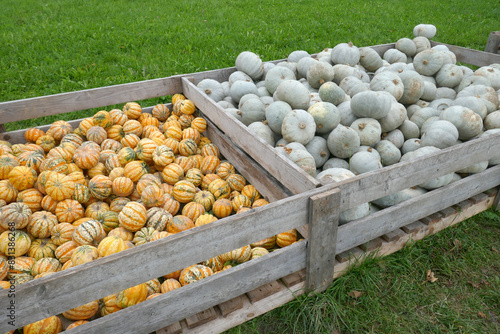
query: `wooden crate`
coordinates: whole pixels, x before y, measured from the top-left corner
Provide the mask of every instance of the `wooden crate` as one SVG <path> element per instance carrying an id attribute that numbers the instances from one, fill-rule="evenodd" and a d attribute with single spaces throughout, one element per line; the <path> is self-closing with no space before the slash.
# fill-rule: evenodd
<path id="1" fill-rule="evenodd" d="M 209 119 L 208 136 L 221 147 L 221 151 L 263 194 L 274 202 L 268 205 L 132 249 L 21 285 L 16 288 L 16 325 L 20 326 L 56 314 L 198 262 L 290 229 L 308 225 L 310 233 L 302 233 L 307 239 L 213 276 L 73 329 L 69 333 L 146 333 L 171 325 L 165 332 L 194 329 L 196 324 L 219 319 L 218 314 L 237 314 L 229 311 L 248 305 L 245 300 L 232 300 L 246 293 L 252 305 L 260 305 L 277 294 L 281 296 L 268 305 L 278 306 L 290 299 L 283 296 L 285 289 L 274 282 L 281 278 L 291 286 L 301 285 L 299 291 L 321 291 L 329 285 L 349 254 L 360 255 L 403 240 L 403 235 L 413 235 L 419 231 L 417 220 L 427 218 L 430 225 L 432 215 L 500 185 L 500 165 L 410 200 L 339 227 L 338 216 L 340 212 L 491 157 L 500 151 L 500 135 L 471 141 L 407 163 L 401 163 L 336 184 L 321 185 L 287 160 L 273 153 L 259 140 L 248 136 L 247 130 L 231 120 L 225 120 L 216 106 L 194 87 L 193 83 L 206 78 L 226 78 L 234 69 L 217 70 L 37 98 L 0 103 L 0 123 L 103 106 L 182 92 L 192 99 Z M 7 318 L 9 304 L 8 291 L 0 291 L 0 316 Z M 0 139 L 22 142 L 24 130 L 0 134 Z M 482 211 L 493 202 L 492 195 L 485 201 L 478 200 L 467 207 Z M 380 53 L 394 45 L 375 46 Z M 0 330 L 11 330 L 6 322 L 1 322 Z M 246 151 L 258 164 L 246 155 L 231 140 Z M 430 234 L 438 229 L 426 228 Z M 185 245 L 202 245 L 186 249 Z M 306 274 L 296 274 L 304 269 Z"/>

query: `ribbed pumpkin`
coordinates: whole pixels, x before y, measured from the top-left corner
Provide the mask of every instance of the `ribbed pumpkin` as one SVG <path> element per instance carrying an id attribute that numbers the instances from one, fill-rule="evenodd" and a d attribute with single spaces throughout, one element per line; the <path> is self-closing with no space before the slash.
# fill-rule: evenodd
<path id="1" fill-rule="evenodd" d="M 50 230 L 51 240 L 57 245 L 61 245 L 67 242 L 72 241 L 72 236 L 75 229 L 75 228 L 76 227 L 71 224 L 67 223 L 61 223 L 53 226 Z"/>
<path id="2" fill-rule="evenodd" d="M 220 176 L 223 180 L 227 180 L 228 177 L 236 172 L 234 167 L 231 163 L 227 162 L 222 162 L 224 163 L 220 163 L 216 170 L 216 174 Z"/>
<path id="3" fill-rule="evenodd" d="M 213 273 L 212 269 L 206 266 L 198 264 L 196 264 L 188 267 L 182 270 L 179 279 L 180 284 L 183 286 L 190 284 L 212 275 Z"/>
<path id="4" fill-rule="evenodd" d="M 191 139 L 184 139 L 180 141 L 179 146 L 179 154 L 183 155 L 184 156 L 188 156 L 192 155 L 196 153 L 198 148 L 196 143 L 195 140 Z"/>
<path id="5" fill-rule="evenodd" d="M 143 205 L 147 208 L 155 207 L 159 207 L 163 205 L 164 200 L 163 197 L 164 193 L 160 186 L 153 184 L 149 186 L 148 186 L 142 191 L 141 198 Z"/>
<path id="6" fill-rule="evenodd" d="M 56 257 L 55 252 L 57 248 L 57 245 L 53 243 L 50 239 L 34 239 L 36 240 L 32 241 L 31 245 L 28 251 L 27 255 L 37 260 L 44 257 Z"/>
<path id="7" fill-rule="evenodd" d="M 62 314 L 64 317 L 70 320 L 84 320 L 89 319 L 94 316 L 97 312 L 99 308 L 99 304 L 97 300 L 96 300 L 77 307 L 64 312 Z"/>
<path id="8" fill-rule="evenodd" d="M 138 182 L 141 177 L 146 174 L 150 172 L 150 169 L 148 165 L 143 161 L 132 161 L 125 165 L 124 168 L 125 176 L 129 178 L 134 182 Z"/>
<path id="9" fill-rule="evenodd" d="M 27 151 L 22 153 L 18 156 L 19 162 L 22 166 L 25 166 L 34 169 L 38 174 L 39 170 L 39 167 L 45 157 L 44 154 L 37 151 Z"/>
<path id="10" fill-rule="evenodd" d="M 165 230 L 167 224 L 173 217 L 169 212 L 162 208 L 157 207 L 153 207 L 147 210 L 147 214 L 146 227 L 151 227 L 158 231 L 162 231 Z"/>
<path id="11" fill-rule="evenodd" d="M 134 239 L 131 241 L 137 246 L 150 242 L 154 236 L 158 231 L 152 227 L 144 227 L 137 231 L 134 235 Z"/>
<path id="12" fill-rule="evenodd" d="M 108 176 L 109 176 L 110 180 L 113 181 L 117 178 L 120 177 L 124 177 L 124 168 L 122 167 L 119 167 L 115 168 L 110 172 Z"/>
<path id="13" fill-rule="evenodd" d="M 173 215 L 176 215 L 180 208 L 180 202 L 175 199 L 172 195 L 168 194 L 164 194 L 164 200 L 163 209 L 164 209 L 168 212 Z"/>
<path id="14" fill-rule="evenodd" d="M 180 126 L 169 126 L 164 133 L 165 137 L 168 139 L 173 139 L 178 142 L 180 142 L 182 139 L 182 130 Z"/>
<path id="15" fill-rule="evenodd" d="M 297 230 L 293 229 L 276 235 L 276 244 L 280 247 L 285 247 L 290 245 L 297 241 Z"/>
<path id="16" fill-rule="evenodd" d="M 186 99 L 184 95 L 179 93 L 177 93 L 172 96 L 172 100 L 171 100 L 173 105 L 175 105 L 178 101 L 183 100 L 185 100 Z"/>
<path id="17" fill-rule="evenodd" d="M 55 258 L 52 258 L 49 257 L 45 258 L 41 258 L 38 260 L 36 260 L 32 268 L 32 275 L 34 276 L 47 272 L 56 272 L 60 271 L 62 266 L 60 262 Z"/>
<path id="18" fill-rule="evenodd" d="M 203 174 L 215 174 L 218 167 L 219 167 L 220 163 L 220 162 L 219 158 L 215 156 L 210 155 L 204 157 L 200 166 L 200 168 Z"/>
<path id="19" fill-rule="evenodd" d="M 0 208 L 0 227 L 6 230 L 11 228 L 18 229 L 22 229 L 28 225 L 31 214 L 31 209 L 25 204 L 16 202 Z"/>
<path id="20" fill-rule="evenodd" d="M 171 278 L 170 279 L 166 279 L 161 285 L 161 287 L 160 289 L 162 294 L 182 287 L 178 280 Z"/>
<path id="21" fill-rule="evenodd" d="M 34 213 L 33 213 L 29 219 L 29 222 L 27 226 L 27 230 L 33 237 L 38 238 L 46 238 L 51 237 L 51 232 L 52 228 L 59 224 L 56 216 L 50 212 L 44 211 L 39 211 Z"/>
<path id="22" fill-rule="evenodd" d="M 9 266 L 5 257 L 0 257 L 0 281 L 3 281 L 7 276 L 8 271 L 9 273 Z M 10 283 L 9 286 L 10 288 Z"/>
<path id="23" fill-rule="evenodd" d="M 144 283 L 135 286 L 124 290 L 120 292 L 116 295 L 117 306 L 121 308 L 126 308 L 137 304 L 146 300 L 148 293 L 147 285 Z"/>
<path id="24" fill-rule="evenodd" d="M 270 204 L 268 203 L 270 202 L 265 199 L 262 198 L 255 200 L 252 205 L 252 208 L 260 207 L 265 205 Z"/>
<path id="25" fill-rule="evenodd" d="M 185 175 L 187 172 L 187 171 L 193 168 L 194 168 L 194 161 L 189 157 L 178 155 L 175 160 L 174 162 L 183 168 Z"/>
<path id="26" fill-rule="evenodd" d="M 120 196 L 124 196 L 122 197 L 129 196 L 134 190 L 134 184 L 130 178 L 126 177 L 118 177 L 113 180 L 112 185 L 112 190 L 115 195 Z"/>
<path id="27" fill-rule="evenodd" d="M 11 155 L 1 155 L 0 158 L 0 179 L 7 179 L 10 172 L 14 167 L 19 166 L 20 166 L 20 164 L 18 160 L 15 156 Z"/>
<path id="28" fill-rule="evenodd" d="M 207 212 L 211 210 L 214 202 L 215 202 L 215 198 L 213 194 L 208 191 L 204 190 L 196 193 L 193 199 L 193 201 L 202 205 Z"/>
<path id="29" fill-rule="evenodd" d="M 122 168 L 120 163 L 119 158 L 117 154 L 112 154 L 105 160 L 104 165 L 108 174 L 116 168 Z"/>
<path id="30" fill-rule="evenodd" d="M 61 319 L 57 316 L 52 316 L 47 318 L 46 318 L 30 324 L 23 327 L 23 334 L 41 334 L 39 333 L 48 334 L 53 334 L 62 332 L 63 328 Z"/>
<path id="31" fill-rule="evenodd" d="M 66 330 L 68 330 L 85 324 L 89 322 L 88 320 L 79 320 L 77 321 L 76 321 L 70 324 L 66 327 Z"/>
<path id="32" fill-rule="evenodd" d="M 126 134 L 120 142 L 124 147 L 126 147 L 135 148 L 137 144 L 140 140 L 139 136 L 135 134 L 129 133 L 131 134 Z"/>
<path id="33" fill-rule="evenodd" d="M 212 207 L 212 210 L 217 218 L 221 219 L 231 215 L 232 211 L 232 204 L 230 200 L 225 198 L 218 198 L 214 203 Z"/>
<path id="34" fill-rule="evenodd" d="M 153 117 L 157 118 L 159 121 L 164 122 L 170 115 L 170 111 L 166 105 L 164 104 L 158 104 L 153 107 L 152 112 Z"/>
<path id="35" fill-rule="evenodd" d="M 107 111 L 103 110 L 96 112 L 93 117 L 93 121 L 94 125 L 99 126 L 107 130 L 108 129 L 113 125 L 113 120 L 111 116 Z"/>
<path id="36" fill-rule="evenodd" d="M 37 139 L 45 134 L 45 133 L 43 130 L 35 128 L 30 128 L 26 130 L 24 134 L 25 139 L 30 142 L 36 142 Z"/>
<path id="37" fill-rule="evenodd" d="M 147 211 L 145 207 L 141 204 L 136 202 L 128 202 L 119 214 L 118 217 L 120 224 L 120 226 L 132 232 L 135 232 L 139 230 L 145 225 L 147 217 Z"/>
<path id="38" fill-rule="evenodd" d="M 51 149 L 55 147 L 56 143 L 55 139 L 50 135 L 42 135 L 36 140 L 36 144 L 40 146 L 44 151 L 46 153 L 50 151 Z"/>
<path id="39" fill-rule="evenodd" d="M 276 244 L 276 236 L 271 236 L 273 237 L 269 237 L 257 242 L 253 243 L 250 245 L 252 248 L 257 247 L 261 247 L 267 249 L 272 249 Z"/>
<path id="40" fill-rule="evenodd" d="M 260 247 L 255 247 L 257 248 L 252 248 L 251 254 L 251 258 L 252 260 L 267 254 L 269 254 L 269 252 L 266 248 Z"/>
<path id="41" fill-rule="evenodd" d="M 109 113 L 115 125 L 117 124 L 122 125 L 128 120 L 128 117 L 123 110 L 117 109 L 113 109 L 109 111 Z"/>
<path id="42" fill-rule="evenodd" d="M 217 174 L 207 174 L 202 178 L 201 189 L 204 190 L 208 190 L 208 185 L 209 187 L 210 183 L 216 180 L 221 179 Z"/>
<path id="43" fill-rule="evenodd" d="M 37 174 L 35 170 L 31 168 L 24 166 L 16 166 L 8 173 L 8 179 L 11 184 L 19 191 L 25 190 L 33 187 L 33 186 L 37 179 Z"/>
<path id="44" fill-rule="evenodd" d="M 165 145 L 161 145 L 156 147 L 154 151 L 152 156 L 154 163 L 160 166 L 164 167 L 171 163 L 175 160 L 175 155 L 172 149 L 169 147 Z"/>
<path id="45" fill-rule="evenodd" d="M 105 316 L 118 311 L 122 309 L 122 308 L 117 305 L 116 294 L 112 294 L 101 299 L 102 304 L 99 312 L 101 316 Z"/>
<path id="46" fill-rule="evenodd" d="M 242 190 L 241 189 L 241 194 L 246 196 L 251 202 L 252 203 L 256 200 L 262 197 L 261 196 L 261 195 L 254 186 L 249 184 L 249 185 L 244 186 Z"/>
<path id="47" fill-rule="evenodd" d="M 123 131 L 123 126 L 118 124 L 114 124 L 114 125 L 110 127 L 107 131 L 107 135 L 108 139 L 111 139 L 121 143 L 121 141 L 125 136 L 126 135 L 124 129 Z"/>
<path id="48" fill-rule="evenodd" d="M 48 179 L 45 186 L 46 191 L 48 195 L 57 201 L 61 201 L 65 199 L 70 199 L 73 195 L 75 187 L 74 183 L 64 175 L 59 173 L 55 174 L 51 174 Z"/>
<path id="49" fill-rule="evenodd" d="M 71 261 L 73 267 L 89 262 L 93 261 L 99 257 L 99 254 L 97 248 L 93 246 L 89 245 L 81 245 L 74 249 L 73 254 L 70 261 Z"/>
<path id="50" fill-rule="evenodd" d="M 13 264 L 11 263 L 9 264 L 9 268 L 7 276 L 9 278 L 11 278 L 21 274 L 31 274 L 33 266 L 34 265 L 36 261 L 34 258 L 25 256 L 19 256 L 21 257 L 16 257 Z"/>
<path id="51" fill-rule="evenodd" d="M 202 133 L 206 130 L 207 126 L 207 123 L 205 119 L 201 117 L 196 117 L 192 120 L 191 124 L 191 128 L 195 129 L 196 130 L 201 134 Z"/>
<path id="52" fill-rule="evenodd" d="M 87 131 L 87 132 L 86 136 L 89 141 L 92 141 L 100 145 L 107 137 L 107 132 L 105 129 L 100 126 L 91 126 Z"/>
<path id="53" fill-rule="evenodd" d="M 47 157 L 41 164 L 39 168 L 40 168 L 40 172 L 42 172 L 48 170 L 64 174 L 68 174 L 68 165 L 66 161 L 64 159 L 56 157 Z"/>
<path id="54" fill-rule="evenodd" d="M 194 118 L 194 116 L 192 115 L 182 114 L 181 116 L 180 114 L 178 121 L 181 126 L 181 129 L 185 130 L 186 129 L 190 127 L 191 122 Z M 184 136 L 184 130 L 183 132 L 183 139 L 184 139 L 188 138 Z M 196 139 L 195 141 L 198 143 L 198 142 Z"/>
<path id="55" fill-rule="evenodd" d="M 118 227 L 112 230 L 108 233 L 108 237 L 113 236 L 115 236 L 119 237 L 125 241 L 132 241 L 134 236 L 133 232 L 129 231 L 126 229 L 122 227 Z"/>
<path id="56" fill-rule="evenodd" d="M 187 203 L 191 201 L 194 197 L 196 193 L 196 188 L 191 182 L 184 180 L 183 180 L 176 182 L 173 189 L 172 194 L 175 199 L 181 203 Z"/>
<path id="57" fill-rule="evenodd" d="M 201 149 L 201 154 L 203 157 L 210 156 L 215 156 L 219 158 L 220 158 L 220 152 L 218 148 L 215 144 L 211 143 L 204 145 Z"/>
<path id="58" fill-rule="evenodd" d="M 173 110 L 173 114 L 180 116 L 184 114 L 190 115 L 194 113 L 196 109 L 195 104 L 191 101 L 187 99 L 183 100 L 181 100 L 176 102 L 174 105 Z"/>
<path id="59" fill-rule="evenodd" d="M 3 180 L 1 181 L 0 182 L 0 200 L 4 200 L 7 203 L 9 203 L 16 200 L 16 199 L 18 192 L 12 184 L 7 180 Z"/>
<path id="60" fill-rule="evenodd" d="M 101 223 L 96 220 L 92 219 L 82 223 L 82 224 L 78 225 L 74 231 L 72 236 L 72 240 L 79 245 L 90 245 L 94 244 L 97 245 L 105 236 L 105 232 Z"/>
<path id="61" fill-rule="evenodd" d="M 109 255 L 114 254 L 127 249 L 128 248 L 126 244 L 125 240 L 124 240 L 118 236 L 108 236 L 101 240 L 97 248 L 98 253 L 100 257 L 104 257 Z"/>
<path id="62" fill-rule="evenodd" d="M 199 216 L 203 215 L 205 213 L 205 209 L 203 205 L 195 202 L 190 202 L 185 205 L 182 210 L 182 215 L 183 215 L 189 218 L 193 223 L 197 220 Z"/>
<path id="63" fill-rule="evenodd" d="M 19 192 L 17 198 L 17 202 L 23 203 L 25 205 L 32 211 L 30 212 L 35 212 L 41 210 L 42 206 L 41 207 L 41 202 L 44 196 L 41 192 L 34 188 L 32 188 Z"/>
<path id="64" fill-rule="evenodd" d="M 206 213 L 201 215 L 196 219 L 195 224 L 195 226 L 200 226 L 217 221 L 218 219 L 214 216 L 211 214 Z"/>
<path id="65" fill-rule="evenodd" d="M 106 211 L 110 210 L 109 205 L 106 203 L 101 201 L 97 201 L 88 205 L 85 211 L 85 216 L 91 218 L 96 219 L 99 212 L 100 211 Z"/>
<path id="66" fill-rule="evenodd" d="M 225 263 L 220 257 L 221 256 L 217 256 L 215 257 L 205 261 L 203 261 L 203 265 L 207 266 L 208 267 L 215 273 L 221 271 L 224 266 L 224 262 Z"/>
<path id="67" fill-rule="evenodd" d="M 126 197 L 118 197 L 114 199 L 113 199 L 110 204 L 110 210 L 119 213 L 128 202 L 131 200 Z"/>
<path id="68" fill-rule="evenodd" d="M 89 146 L 82 146 L 76 150 L 73 159 L 75 163 L 79 168 L 84 169 L 89 169 L 97 165 L 99 161 L 99 151 Z"/>
<path id="69" fill-rule="evenodd" d="M 102 225 L 105 232 L 107 233 L 116 228 L 119 226 L 118 214 L 113 211 L 110 210 L 106 211 L 99 211 L 96 217 L 96 220 L 100 222 Z"/>
<path id="70" fill-rule="evenodd" d="M 80 184 L 76 183 L 74 192 L 72 198 L 81 204 L 84 204 L 88 202 L 90 198 L 90 192 L 87 186 L 85 185 Z"/>
<path id="71" fill-rule="evenodd" d="M 213 194 L 216 199 L 223 198 L 228 198 L 231 192 L 231 189 L 226 181 L 221 179 L 218 179 L 211 182 L 208 187 L 208 191 L 209 191 Z"/>
<path id="72" fill-rule="evenodd" d="M 51 197 L 47 195 L 45 196 L 44 196 L 41 202 L 42 209 L 44 210 L 52 213 L 55 214 L 55 210 L 57 206 L 58 201 L 55 200 Z"/>
<path id="73" fill-rule="evenodd" d="M 166 228 L 167 232 L 172 233 L 178 233 L 194 227 L 194 225 L 193 221 L 189 218 L 185 216 L 182 215 L 178 215 L 173 217 L 173 219 L 168 222 Z"/>
<path id="74" fill-rule="evenodd" d="M 136 102 L 129 102 L 125 104 L 123 108 L 123 111 L 128 118 L 131 119 L 138 119 L 142 112 L 142 109 L 140 105 Z"/>
<path id="75" fill-rule="evenodd" d="M 112 182 L 108 176 L 101 175 L 97 175 L 92 178 L 89 182 L 88 188 L 89 188 L 90 195 L 94 197 L 99 200 L 103 200 L 107 198 L 111 194 L 112 190 Z"/>
<path id="76" fill-rule="evenodd" d="M 158 239 L 164 238 L 173 234 L 165 231 L 159 231 L 152 236 L 151 241 L 160 240 Z"/>
<path id="77" fill-rule="evenodd" d="M 198 130 L 188 127 L 183 130 L 183 138 L 181 139 L 185 140 L 189 139 L 193 140 L 196 144 L 197 146 L 200 142 L 201 138 L 200 132 L 199 134 Z"/>
<path id="78" fill-rule="evenodd" d="M 241 207 L 251 207 L 251 201 L 245 195 L 241 195 L 241 194 L 233 198 L 231 202 L 232 204 L 233 209 L 236 213 Z"/>
<path id="79" fill-rule="evenodd" d="M 132 134 L 140 137 L 142 135 L 143 129 L 143 128 L 140 122 L 136 120 L 128 120 L 123 126 L 123 130 L 126 135 L 130 135 Z"/>
<path id="80" fill-rule="evenodd" d="M 228 261 L 234 261 L 238 263 L 243 263 L 249 261 L 251 258 L 251 247 L 248 245 L 226 253 L 219 255 L 220 258 L 224 263 Z"/>
<path id="81" fill-rule="evenodd" d="M 70 199 L 65 200 L 61 201 L 57 204 L 55 213 L 57 218 L 59 222 L 64 223 L 71 223 L 76 220 L 84 217 L 84 210 L 82 206 L 78 201 Z"/>
<path id="82" fill-rule="evenodd" d="M 93 178 L 94 176 L 101 175 L 105 175 L 106 171 L 105 165 L 103 163 L 99 162 L 97 165 L 87 171 L 87 175 L 89 178 Z"/>
<path id="83" fill-rule="evenodd" d="M 170 148 L 175 153 L 173 154 L 178 154 L 179 152 L 179 141 L 173 138 L 166 138 L 164 142 L 164 145 Z"/>
<path id="84" fill-rule="evenodd" d="M 73 241 L 69 241 L 57 247 L 57 248 L 54 253 L 56 258 L 63 264 L 70 260 L 74 252 L 74 250 L 79 246 Z"/>

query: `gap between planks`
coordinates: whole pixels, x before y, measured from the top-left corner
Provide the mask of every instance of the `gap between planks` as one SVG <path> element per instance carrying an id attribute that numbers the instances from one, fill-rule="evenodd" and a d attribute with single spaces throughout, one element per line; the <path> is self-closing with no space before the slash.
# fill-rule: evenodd
<path id="1" fill-rule="evenodd" d="M 495 188 L 485 193 L 481 193 L 465 201 L 424 218 L 395 231 L 374 240 L 375 248 L 368 246 L 369 242 L 351 251 L 357 256 L 349 258 L 343 262 L 335 261 L 334 278 L 341 276 L 353 265 L 360 264 L 367 256 L 387 256 L 403 248 L 407 243 L 418 241 L 429 235 L 434 234 L 486 210 L 492 206 L 498 190 Z M 264 286 L 258 289 L 267 291 L 271 290 L 275 291 L 272 295 L 265 294 L 255 299 L 253 303 L 249 297 L 253 294 L 257 294 L 257 289 L 247 294 L 242 295 L 231 301 L 237 306 L 232 306 L 233 311 L 225 314 L 225 316 L 221 315 L 221 310 L 227 306 L 215 307 L 218 317 L 197 327 L 188 328 L 186 319 L 156 331 L 157 334 L 165 334 L 180 333 L 189 334 L 206 333 L 217 334 L 234 327 L 279 307 L 305 293 L 306 271 L 302 270 Z M 384 237 L 391 239 L 388 242 Z M 361 249 L 366 247 L 367 251 Z"/>

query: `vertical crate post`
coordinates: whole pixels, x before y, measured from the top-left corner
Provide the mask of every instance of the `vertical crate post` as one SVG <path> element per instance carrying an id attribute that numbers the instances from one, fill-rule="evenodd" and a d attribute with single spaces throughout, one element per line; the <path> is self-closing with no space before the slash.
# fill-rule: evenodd
<path id="1" fill-rule="evenodd" d="M 340 190 L 337 188 L 310 197 L 309 202 L 309 240 L 306 252 L 306 292 L 321 292 L 327 289 L 333 280 L 335 256 L 337 239 L 337 233 L 340 210 Z"/>
<path id="2" fill-rule="evenodd" d="M 489 52 L 491 53 L 498 54 L 499 53 L 500 43 L 500 31 L 495 31 L 490 33 L 485 49 L 485 52 Z"/>

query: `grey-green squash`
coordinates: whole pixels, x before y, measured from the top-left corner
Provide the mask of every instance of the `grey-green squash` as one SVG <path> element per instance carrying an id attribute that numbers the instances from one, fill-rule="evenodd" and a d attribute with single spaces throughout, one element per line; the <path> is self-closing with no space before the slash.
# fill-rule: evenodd
<path id="1" fill-rule="evenodd" d="M 320 97 L 322 101 L 331 103 L 337 106 L 345 100 L 346 95 L 343 89 L 339 87 L 336 83 L 332 82 L 326 82 L 319 88 L 318 92 L 319 96 Z"/>
<path id="2" fill-rule="evenodd" d="M 382 168 L 381 160 L 375 154 L 365 151 L 359 151 L 352 156 L 349 161 L 350 170 L 356 175 L 362 174 L 368 172 Z"/>
<path id="3" fill-rule="evenodd" d="M 265 106 L 263 102 L 258 98 L 250 98 L 244 101 L 240 108 L 241 111 L 242 121 L 247 126 L 255 122 L 259 122 L 265 120 Z"/>
<path id="4" fill-rule="evenodd" d="M 310 107 L 307 111 L 311 114 L 315 122 L 316 126 L 316 133 L 321 134 L 325 134 L 330 133 L 333 129 L 337 127 L 340 122 L 340 113 L 338 109 L 334 104 L 327 102 L 317 102 Z"/>
<path id="5" fill-rule="evenodd" d="M 278 86 L 275 92 L 275 95 L 278 100 L 286 102 L 294 109 L 306 109 L 309 107 L 310 99 L 310 94 L 307 88 L 298 81 L 294 80 L 283 80 Z"/>
<path id="6" fill-rule="evenodd" d="M 316 136 L 305 146 L 308 152 L 312 155 L 314 159 L 316 164 L 316 168 L 321 168 L 324 164 L 330 157 L 330 153 L 328 149 L 327 142 L 325 138 Z"/>
<path id="7" fill-rule="evenodd" d="M 284 80 L 294 80 L 296 79 L 295 75 L 293 71 L 286 67 L 280 66 L 276 66 L 269 70 L 265 78 L 265 86 L 269 93 L 274 94 L 279 84 Z"/>
<path id="8" fill-rule="evenodd" d="M 314 136 L 316 129 L 316 125 L 313 116 L 306 111 L 301 109 L 296 109 L 286 114 L 283 120 L 282 125 L 281 132 L 285 140 L 289 142 L 298 142 L 305 145 L 311 141 Z"/>
<path id="9" fill-rule="evenodd" d="M 326 82 L 333 81 L 335 72 L 334 74 L 333 66 L 328 63 L 319 61 L 312 64 L 308 69 L 306 75 L 306 79 L 310 86 L 314 88 L 319 89 L 322 84 Z"/>
<path id="10" fill-rule="evenodd" d="M 380 139 L 382 131 L 380 124 L 376 119 L 372 118 L 358 118 L 351 124 L 351 128 L 359 135 L 361 145 L 374 146 Z"/>
<path id="11" fill-rule="evenodd" d="M 370 83 L 370 89 L 374 91 L 383 91 L 387 92 L 393 96 L 397 101 L 401 98 L 404 92 L 404 86 L 399 75 L 391 71 L 385 71 L 375 75 L 372 79 Z"/>
<path id="12" fill-rule="evenodd" d="M 441 149 L 455 145 L 457 142 L 459 135 L 458 131 L 454 124 L 448 121 L 444 120 L 438 120 L 431 123 L 422 135 L 420 143 L 422 147 L 427 146 L 432 146 L 437 147 Z"/>
<path id="13" fill-rule="evenodd" d="M 261 78 L 264 72 L 263 63 L 259 56 L 252 52 L 248 51 L 243 51 L 236 57 L 235 65 L 238 70 L 243 72 L 250 76 L 253 80 L 257 80 Z"/>
<path id="14" fill-rule="evenodd" d="M 375 72 L 376 71 L 383 66 L 383 61 L 379 54 L 376 51 L 369 47 L 361 47 L 363 48 L 359 48 L 360 56 L 359 62 L 365 69 L 371 72 Z"/>
<path id="15" fill-rule="evenodd" d="M 380 154 L 380 160 L 383 166 L 387 166 L 392 165 L 399 162 L 401 155 L 401 151 L 391 142 L 387 140 L 380 140 L 375 147 L 376 151 Z"/>
<path id="16" fill-rule="evenodd" d="M 358 93 L 363 92 L 369 90 L 369 85 L 365 83 L 356 77 L 352 76 L 347 76 L 339 83 L 339 87 L 348 95 L 352 97 Z"/>
<path id="17" fill-rule="evenodd" d="M 274 136 L 274 134 L 270 127 L 262 122 L 254 122 L 248 125 L 248 129 L 271 146 L 274 147 L 275 143 Z"/>
<path id="18" fill-rule="evenodd" d="M 416 46 L 412 39 L 406 38 L 400 38 L 396 43 L 395 48 L 400 51 L 407 55 L 409 57 L 413 57 L 416 53 Z"/>
<path id="19" fill-rule="evenodd" d="M 351 107 L 352 113 L 358 117 L 367 117 L 371 118 L 378 119 L 385 117 L 389 113 L 392 104 L 392 100 L 389 95 L 382 92 L 377 92 L 368 90 L 359 93 L 353 96 L 351 100 Z"/>
<path id="20" fill-rule="evenodd" d="M 360 146 L 360 138 L 356 131 L 349 127 L 339 124 L 329 135 L 327 139 L 327 144 L 328 148 L 333 155 L 338 158 L 349 158 L 356 152 L 357 152 Z"/>
<path id="21" fill-rule="evenodd" d="M 208 96 L 216 102 L 220 101 L 225 97 L 224 90 L 222 86 L 218 81 L 211 79 L 204 79 L 198 83 L 197 87 L 201 90 Z"/>
<path id="22" fill-rule="evenodd" d="M 483 123 L 480 116 L 470 109 L 462 106 L 452 106 L 442 111 L 439 117 L 441 119 L 446 120 L 454 124 L 458 131 L 460 140 L 467 140 L 472 138 L 478 135 L 481 131 L 483 127 Z"/>
<path id="23" fill-rule="evenodd" d="M 247 94 L 253 94 L 257 95 L 258 91 L 256 85 L 252 82 L 251 82 L 239 80 L 234 82 L 231 86 L 230 91 L 230 96 L 235 103 L 239 103 L 239 102 L 241 98 L 242 97 Z"/>
<path id="24" fill-rule="evenodd" d="M 419 24 L 413 28 L 413 33 L 415 37 L 422 36 L 431 39 L 436 35 L 437 30 L 435 26 L 431 24 Z"/>
<path id="25" fill-rule="evenodd" d="M 281 135 L 281 131 L 282 123 L 284 118 L 288 113 L 292 111 L 292 109 L 288 103 L 281 101 L 276 101 L 271 104 L 265 109 L 265 116 L 269 126 L 275 133 Z"/>
<path id="26" fill-rule="evenodd" d="M 404 120 L 408 119 L 407 114 L 406 108 L 401 104 L 397 102 L 393 102 L 390 109 L 388 114 L 384 117 L 378 120 L 384 133 L 392 131 L 396 129 L 401 126 Z"/>

